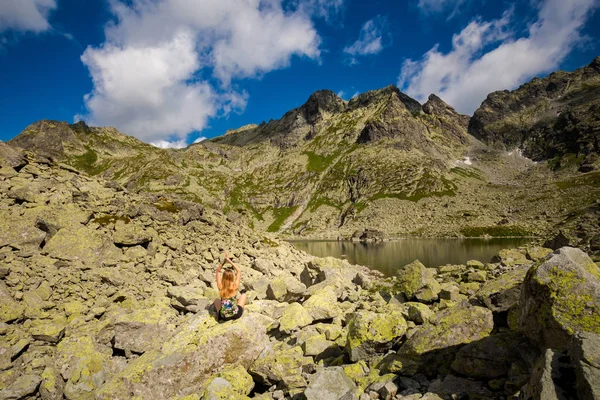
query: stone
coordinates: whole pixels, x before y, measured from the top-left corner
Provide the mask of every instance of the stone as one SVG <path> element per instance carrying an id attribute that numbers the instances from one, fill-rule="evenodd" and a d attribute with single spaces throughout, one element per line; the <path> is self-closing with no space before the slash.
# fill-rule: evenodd
<path id="1" fill-rule="evenodd" d="M 304 295 L 307 287 L 296 278 L 290 275 L 288 276 L 283 275 L 278 277 L 277 277 L 269 283 L 267 290 L 267 298 L 271 300 L 276 300 L 282 302 L 291 302 L 300 300 Z"/>
<path id="2" fill-rule="evenodd" d="M 530 370 L 540 354 L 536 347 L 525 337 L 517 333 L 500 333 L 502 334 L 493 335 L 468 344 L 460 349 L 451 365 L 453 371 L 467 377 L 479 380 L 490 380 L 502 377 L 508 375 L 510 370 L 515 367 L 514 364 L 518 364 L 522 370 Z"/>
<path id="3" fill-rule="evenodd" d="M 398 373 L 405 375 L 413 375 L 419 371 L 431 375 L 438 373 L 447 373 L 454 358 L 460 346 L 480 340 L 490 335 L 494 326 L 491 310 L 481 307 L 472 306 L 467 303 L 462 303 L 456 306 L 437 313 L 434 319 L 426 323 L 411 336 L 402 346 L 397 353 L 385 358 L 378 367 L 383 371 Z"/>
<path id="4" fill-rule="evenodd" d="M 0 398 L 4 400 L 19 400 L 35 394 L 42 380 L 40 376 L 32 374 L 27 374 L 20 376 L 17 380 L 7 387 L 1 390 L 0 391 Z"/>
<path id="5" fill-rule="evenodd" d="M 503 312 L 518 304 L 520 300 L 522 284 L 529 269 L 529 266 L 520 266 L 503 274 L 496 278 L 485 283 L 475 295 L 477 299 L 483 303 L 488 308 L 494 312 Z"/>
<path id="6" fill-rule="evenodd" d="M 130 313 L 122 313 L 115 318 L 114 329 L 113 348 L 134 352 L 140 354 L 152 349 L 163 343 L 171 334 L 168 324 L 169 319 L 174 317 L 174 313 L 170 308 L 158 307 L 135 310 Z"/>
<path id="7" fill-rule="evenodd" d="M 331 367 L 319 370 L 311 379 L 309 384 L 304 393 L 306 400 L 321 400 L 325 399 L 338 400 L 356 400 L 356 386 L 352 380 L 345 374 L 343 367 Z"/>
<path id="8" fill-rule="evenodd" d="M 297 303 L 292 303 L 285 308 L 281 317 L 279 330 L 283 332 L 288 334 L 294 331 L 310 324 L 314 321 L 308 312 L 301 304 Z"/>
<path id="9" fill-rule="evenodd" d="M 521 310 L 519 320 L 519 328 L 527 336 L 542 347 L 565 350 L 572 337 L 577 333 L 584 332 L 600 333 L 600 268 L 582 251 L 576 248 L 564 247 L 557 251 L 545 261 L 531 268 L 523 284 L 520 303 Z"/>
<path id="10" fill-rule="evenodd" d="M 569 348 L 569 353 L 572 359 L 572 364 L 574 365 L 576 374 L 576 384 L 579 400 L 595 400 L 600 399 L 600 335 L 590 332 L 583 332 L 573 338 Z"/>
<path id="11" fill-rule="evenodd" d="M 176 286 L 167 288 L 167 295 L 172 298 L 176 299 L 184 308 L 188 308 L 190 306 L 197 306 L 198 309 L 203 309 L 214 301 L 204 296 L 203 297 L 204 290 L 203 288 L 199 288 L 192 286 Z"/>
<path id="12" fill-rule="evenodd" d="M 530 264 L 532 262 L 526 258 L 526 253 L 518 249 L 504 249 L 499 251 L 497 255 L 491 260 L 494 262 L 499 262 L 503 265 L 509 267 L 526 264 Z"/>
<path id="13" fill-rule="evenodd" d="M 552 254 L 553 250 L 549 248 L 537 246 L 527 247 L 526 256 L 527 258 L 533 261 L 539 261 L 544 259 L 551 254 Z"/>
<path id="14" fill-rule="evenodd" d="M 303 366 L 310 365 L 314 362 L 311 357 L 305 357 L 302 350 L 298 345 L 289 349 L 266 352 L 259 357 L 250 368 L 249 371 L 262 385 L 282 385 L 288 389 L 306 387 L 307 383 L 303 376 L 302 372 Z"/>
<path id="15" fill-rule="evenodd" d="M 68 261 L 76 261 L 91 266 L 114 265 L 121 260 L 122 254 L 120 250 L 107 240 L 98 232 L 85 227 L 80 227 L 74 228 L 61 228 L 47 243 L 44 250 L 49 256 L 58 259 Z"/>
<path id="16" fill-rule="evenodd" d="M 48 301 L 50 297 L 52 294 L 52 288 L 48 281 L 44 280 L 35 290 L 35 293 L 39 296 L 42 301 Z"/>
<path id="17" fill-rule="evenodd" d="M 41 375 L 42 381 L 39 387 L 39 391 L 40 395 L 43 400 L 63 400 L 64 388 L 65 384 L 58 370 L 52 365 L 46 366 Z"/>
<path id="18" fill-rule="evenodd" d="M 439 296 L 439 298 L 443 300 L 454 301 L 459 301 L 460 290 L 456 284 L 452 282 L 447 282 L 449 283 L 445 283 L 441 284 L 441 290 Z"/>
<path id="19" fill-rule="evenodd" d="M 404 303 L 404 306 L 407 307 L 407 320 L 412 321 L 420 325 L 430 320 L 435 316 L 434 312 L 429 309 L 425 304 L 413 302 Z"/>
<path id="20" fill-rule="evenodd" d="M 467 282 L 483 282 L 487 281 L 487 273 L 484 271 L 475 271 L 467 274 L 466 279 Z"/>
<path id="21" fill-rule="evenodd" d="M 316 321 L 330 319 L 337 317 L 342 313 L 337 303 L 337 297 L 333 289 L 329 287 L 325 287 L 312 294 L 309 299 L 304 302 L 303 305 L 315 322 Z"/>
<path id="22" fill-rule="evenodd" d="M 439 283 L 435 280 L 433 272 L 425 267 L 422 263 L 417 260 L 416 261 L 403 267 L 398 273 L 398 280 L 397 287 L 400 292 L 404 293 L 408 300 L 409 299 L 417 298 L 421 301 L 429 302 L 437 299 L 441 288 Z"/>
<path id="23" fill-rule="evenodd" d="M 74 204 L 66 204 L 60 208 L 46 208 L 36 217 L 36 227 L 45 232 L 49 235 L 48 239 L 56 234 L 61 228 L 76 228 L 88 222 L 93 214 L 89 211 L 83 210 Z"/>
<path id="24" fill-rule="evenodd" d="M 391 348 L 394 340 L 402 337 L 408 328 L 405 320 L 400 312 L 395 310 L 380 314 L 370 311 L 360 310 L 355 313 L 348 324 L 348 334 L 346 347 L 352 362 L 364 359 L 370 359 L 380 353 L 384 353 Z"/>
<path id="25" fill-rule="evenodd" d="M 187 280 L 185 276 L 181 273 L 173 269 L 159 268 L 156 274 L 158 278 L 173 285 L 178 286 L 182 286 L 186 284 Z"/>
<path id="26" fill-rule="evenodd" d="M 121 372 L 110 378 L 95 395 L 96 400 L 143 398 L 171 398 L 180 392 L 194 393 L 200 391 L 215 369 L 222 367 L 238 365 L 246 369 L 252 365 L 259 356 L 270 345 L 266 330 L 267 318 L 258 314 L 245 315 L 240 319 L 219 324 L 207 313 L 195 315 L 158 349 L 148 351 L 134 360 Z M 171 382 L 165 386 L 163 382 Z"/>
<path id="27" fill-rule="evenodd" d="M 546 349 L 534 366 L 529 382 L 521 389 L 520 399 L 525 400 L 562 400 L 571 398 L 566 390 L 557 384 L 560 382 L 560 372 L 561 364 L 559 360 L 561 356 L 560 353 L 556 353 L 550 349 Z"/>
<path id="28" fill-rule="evenodd" d="M 485 269 L 485 265 L 481 261 L 475 260 L 470 260 L 466 262 L 467 267 L 472 268 L 479 270 L 483 270 Z"/>
<path id="29" fill-rule="evenodd" d="M 305 356 L 310 356 L 315 357 L 316 360 L 329 358 L 336 357 L 341 355 L 341 351 L 337 344 L 333 342 L 326 339 L 325 335 L 321 334 L 307 338 L 302 345 L 302 348 Z"/>
<path id="30" fill-rule="evenodd" d="M 486 387 L 484 383 L 450 375 L 448 375 L 442 380 L 438 380 L 434 382 L 429 386 L 428 391 L 432 392 L 444 398 L 488 399 L 494 398 L 493 394 Z"/>
<path id="31" fill-rule="evenodd" d="M 250 394 L 254 387 L 254 382 L 251 376 L 244 367 L 237 365 L 235 366 L 228 366 L 209 379 L 205 385 L 207 387 L 202 392 L 200 398 L 205 399 L 223 400 L 236 399 L 241 400 L 241 398 Z"/>
<path id="32" fill-rule="evenodd" d="M 14 300 L 4 282 L 0 281 L 0 322 L 5 322 L 3 323 L 14 321 L 22 318 L 24 311 L 24 307 L 20 304 Z"/>
<path id="33" fill-rule="evenodd" d="M 30 333 L 33 339 L 55 344 L 59 342 L 64 335 L 66 326 L 66 320 L 54 320 L 49 322 L 41 321 L 36 321 L 30 330 Z"/>
<path id="34" fill-rule="evenodd" d="M 115 230 L 113 234 L 113 239 L 114 243 L 126 246 L 145 245 L 152 241 L 152 236 L 144 227 L 144 226 L 134 221 L 127 223 L 121 220 L 118 220 L 115 225 Z"/>
<path id="35" fill-rule="evenodd" d="M 8 211 L 0 210 L 0 247 L 9 246 L 19 249 L 38 249 L 46 237 L 46 233 L 34 226 L 34 221 L 29 221 L 28 218 L 22 217 L 18 215 L 14 215 Z"/>

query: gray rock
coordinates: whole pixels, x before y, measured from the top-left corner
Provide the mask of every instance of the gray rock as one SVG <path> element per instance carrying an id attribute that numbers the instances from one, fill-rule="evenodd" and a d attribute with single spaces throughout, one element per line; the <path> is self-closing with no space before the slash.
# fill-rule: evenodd
<path id="1" fill-rule="evenodd" d="M 600 335 L 589 332 L 583 332 L 574 338 L 570 346 L 570 353 L 577 376 L 577 389 L 579 400 L 596 400 L 600 399 Z"/>
<path id="2" fill-rule="evenodd" d="M 356 393 L 356 386 L 352 380 L 346 375 L 342 367 L 332 367 L 319 370 L 311 379 L 309 385 L 304 393 L 307 400 L 321 400 L 325 399 L 336 400 L 353 400 L 357 399 Z"/>
<path id="3" fill-rule="evenodd" d="M 564 350 L 568 345 L 572 336 L 576 333 L 589 332 L 600 334 L 600 268 L 582 251 L 576 248 L 564 247 L 555 252 L 551 257 L 542 263 L 533 267 L 528 273 L 524 283 L 521 295 L 519 325 L 520 329 L 523 333 L 542 347 Z"/>
<path id="4" fill-rule="evenodd" d="M 4 400 L 19 400 L 31 395 L 35 394 L 42 380 L 40 376 L 32 374 L 26 374 L 21 376 L 14 382 L 6 388 L 0 390 L 0 398 Z"/>
<path id="5" fill-rule="evenodd" d="M 555 384 L 560 381 L 561 375 L 560 371 L 561 365 L 559 359 L 562 354 L 554 352 L 548 348 L 535 364 L 533 371 L 528 384 L 523 387 L 519 399 L 522 400 L 567 400 L 573 398 L 560 387 Z"/>

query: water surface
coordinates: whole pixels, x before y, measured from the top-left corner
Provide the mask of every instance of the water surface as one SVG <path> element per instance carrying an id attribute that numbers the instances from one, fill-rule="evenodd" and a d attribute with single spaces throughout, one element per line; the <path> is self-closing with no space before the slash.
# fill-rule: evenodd
<path id="1" fill-rule="evenodd" d="M 476 260 L 487 262 L 502 249 L 513 248 L 529 243 L 532 239 L 524 238 L 463 239 L 439 239 L 409 238 L 374 244 L 331 241 L 289 241 L 297 248 L 310 254 L 321 257 L 329 256 L 346 259 L 351 263 L 364 265 L 380 271 L 388 276 L 394 275 L 398 269 L 418 258 L 426 267 L 436 267 L 447 264 L 464 264 L 469 260 Z"/>

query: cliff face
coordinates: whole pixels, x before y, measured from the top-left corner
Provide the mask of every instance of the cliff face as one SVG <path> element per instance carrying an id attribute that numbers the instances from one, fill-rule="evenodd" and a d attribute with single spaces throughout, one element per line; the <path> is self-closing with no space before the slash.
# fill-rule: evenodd
<path id="1" fill-rule="evenodd" d="M 598 138 L 600 130 L 600 56 L 589 65 L 571 73 L 558 71 L 543 79 L 537 78 L 513 91 L 503 91 L 491 93 L 471 119 L 469 125 L 469 133 L 488 144 L 497 145 L 510 149 L 521 148 L 526 156 L 538 161 L 556 158 L 555 163 L 569 161 L 561 159 L 566 155 L 571 155 L 577 158 L 582 172 L 588 172 L 598 167 L 598 154 L 600 150 Z"/>

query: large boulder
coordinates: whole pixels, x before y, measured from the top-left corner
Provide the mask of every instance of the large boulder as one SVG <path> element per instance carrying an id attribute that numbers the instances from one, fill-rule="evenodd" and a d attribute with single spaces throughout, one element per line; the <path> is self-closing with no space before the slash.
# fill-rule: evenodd
<path id="1" fill-rule="evenodd" d="M 4 282 L 0 281 L 0 322 L 10 322 L 22 318 L 24 311 L 24 307 L 19 303 L 14 300 Z"/>
<path id="2" fill-rule="evenodd" d="M 142 245 L 147 244 L 152 241 L 152 234 L 146 230 L 144 226 L 134 221 L 127 223 L 119 219 L 115 225 L 115 230 L 113 236 L 114 243 L 127 246 Z"/>
<path id="3" fill-rule="evenodd" d="M 6 211 L 0 211 L 0 247 L 9 246 L 19 249 L 38 249 L 46 237 L 46 233 L 35 226 L 34 220 Z"/>
<path id="4" fill-rule="evenodd" d="M 341 311 L 337 303 L 337 297 L 335 291 L 329 287 L 325 287 L 316 292 L 307 300 L 303 304 L 304 307 L 315 321 L 329 319 L 339 316 Z"/>
<path id="5" fill-rule="evenodd" d="M 79 262 L 91 266 L 114 265 L 120 261 L 122 257 L 122 252 L 112 242 L 108 240 L 97 231 L 82 226 L 82 227 L 61 228 L 47 243 L 43 250 L 51 257 L 62 260 Z"/>
<path id="6" fill-rule="evenodd" d="M 486 282 L 475 295 L 485 306 L 494 312 L 504 312 L 508 310 L 519 303 L 521 292 L 521 287 L 530 266 L 520 266 L 513 269 L 493 280 Z"/>
<path id="7" fill-rule="evenodd" d="M 490 336 L 468 344 L 460 349 L 457 354 L 455 359 L 451 365 L 452 370 L 462 375 L 479 380 L 487 380 L 496 379 L 508 375 L 511 368 L 517 368 L 520 370 L 530 370 L 533 364 L 540 355 L 536 347 L 525 337 L 517 333 L 506 333 Z"/>
<path id="8" fill-rule="evenodd" d="M 310 324 L 314 321 L 313 320 L 309 313 L 301 304 L 297 303 L 292 303 L 285 308 L 281 317 L 279 330 L 283 332 L 288 334 L 294 331 Z"/>
<path id="9" fill-rule="evenodd" d="M 404 294 L 408 300 L 415 299 L 425 302 L 430 302 L 436 300 L 441 290 L 441 285 L 436 281 L 434 271 L 427 268 L 419 261 L 417 260 L 405 266 L 398 272 L 398 282 L 397 289 Z"/>
<path id="10" fill-rule="evenodd" d="M 254 382 L 251 376 L 244 367 L 238 365 L 226 367 L 207 381 L 205 385 L 205 389 L 201 392 L 200 398 L 208 400 L 219 400 L 242 399 L 247 397 L 254 387 Z"/>
<path id="11" fill-rule="evenodd" d="M 311 378 L 310 383 L 304 393 L 307 400 L 320 400 L 324 399 L 333 400 L 353 400 L 357 399 L 356 392 L 356 385 L 345 373 L 343 367 L 331 367 L 320 370 Z"/>
<path id="12" fill-rule="evenodd" d="M 492 312 L 486 308 L 473 306 L 465 302 L 438 313 L 434 319 L 426 323 L 412 336 L 407 340 L 396 354 L 386 357 L 380 364 L 381 369 L 391 372 L 398 372 L 404 375 L 411 375 L 421 371 L 429 375 L 434 375 L 439 372 L 447 373 L 454 358 L 461 345 L 463 345 L 480 340 L 490 335 L 494 327 Z"/>
<path id="13" fill-rule="evenodd" d="M 580 400 L 595 400 L 600 399 L 600 335 L 589 332 L 584 332 L 575 337 L 570 346 L 569 352 L 577 375 L 576 384 L 578 395 Z"/>
<path id="14" fill-rule="evenodd" d="M 570 395 L 570 387 L 564 387 L 569 385 L 561 375 L 561 370 L 567 369 L 568 366 L 562 364 L 560 360 L 562 354 L 555 352 L 550 349 L 546 349 L 545 353 L 541 355 L 535 364 L 528 383 L 521 389 L 520 399 L 525 400 L 565 400 L 574 399 Z"/>
<path id="15" fill-rule="evenodd" d="M 266 323 L 268 318 L 257 314 L 244 315 L 241 319 L 219 324 L 209 315 L 205 313 L 194 316 L 192 320 L 181 327 L 179 331 L 158 350 L 150 350 L 132 362 L 121 372 L 116 375 L 96 392 L 96 400 L 143 398 L 166 399 L 198 392 L 206 381 L 216 369 L 231 365 L 240 365 L 247 369 L 269 345 L 269 339 L 266 333 Z M 166 386 L 163 382 L 170 382 Z"/>
<path id="16" fill-rule="evenodd" d="M 130 313 L 123 313 L 118 315 L 115 320 L 113 344 L 113 347 L 121 350 L 134 352 L 140 354 L 156 347 L 169 337 L 171 333 L 168 324 L 169 318 L 174 316 L 174 310 L 163 307 L 153 307 L 144 309 L 136 310 Z"/>
<path id="17" fill-rule="evenodd" d="M 281 349 L 265 351 L 253 364 L 248 371 L 255 377 L 255 379 L 263 385 L 280 385 L 288 389 L 306 387 L 307 383 L 303 376 L 303 366 L 311 365 L 313 362 L 313 358 L 304 356 L 303 351 L 299 345 L 288 349 Z"/>
<path id="18" fill-rule="evenodd" d="M 555 252 L 548 260 L 531 268 L 526 277 L 521 295 L 520 308 L 519 326 L 523 333 L 542 347 L 565 350 L 573 334 L 581 332 L 591 332 L 600 334 L 600 268 L 582 251 L 576 248 L 564 247 Z"/>
<path id="19" fill-rule="evenodd" d="M 283 275 L 276 278 L 268 284 L 266 293 L 268 299 L 283 302 L 299 301 L 302 298 L 306 290 L 306 286 L 296 278 L 290 275 Z"/>
<path id="20" fill-rule="evenodd" d="M 370 311 L 362 310 L 355 313 L 348 325 L 347 348 L 351 361 L 355 362 L 362 359 L 367 359 L 371 358 L 379 353 L 384 353 L 392 347 L 394 340 L 402 337 L 405 333 L 407 329 L 407 324 L 401 313 L 396 310 L 388 310 L 384 313 L 377 313 Z"/>

